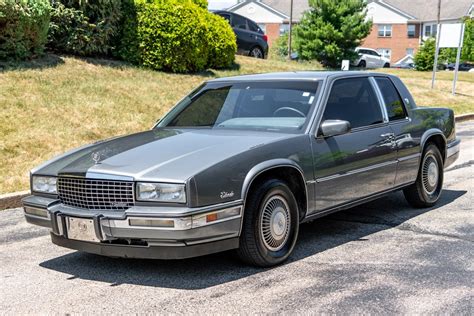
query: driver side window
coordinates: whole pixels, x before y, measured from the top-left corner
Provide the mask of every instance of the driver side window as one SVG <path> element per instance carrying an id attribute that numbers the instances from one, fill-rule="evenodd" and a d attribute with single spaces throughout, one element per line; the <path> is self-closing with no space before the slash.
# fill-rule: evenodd
<path id="1" fill-rule="evenodd" d="M 344 120 L 350 123 L 352 129 L 367 126 L 378 124 L 383 122 L 383 118 L 380 106 L 379 106 L 375 92 L 368 78 L 348 78 L 338 80 L 334 82 L 324 111 L 323 120 Z"/>

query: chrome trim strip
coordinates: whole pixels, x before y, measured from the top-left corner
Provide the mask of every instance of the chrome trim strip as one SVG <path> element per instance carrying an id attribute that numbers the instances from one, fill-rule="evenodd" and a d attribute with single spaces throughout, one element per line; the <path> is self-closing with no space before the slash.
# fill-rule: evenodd
<path id="1" fill-rule="evenodd" d="M 129 176 L 118 175 L 112 174 L 99 173 L 95 172 L 89 172 L 89 170 L 86 174 L 85 178 L 92 179 L 110 180 L 125 181 L 134 181 L 134 178 Z"/>
<path id="2" fill-rule="evenodd" d="M 371 81 L 372 86 L 375 91 L 378 100 L 379 106 L 382 112 L 384 124 L 385 123 L 389 122 L 388 114 L 381 90 L 380 90 L 378 85 L 376 82 L 375 78 L 372 76 L 370 77 L 369 78 L 370 83 Z"/>
<path id="3" fill-rule="evenodd" d="M 421 153 L 417 153 L 403 157 L 399 158 L 398 161 L 400 162 L 413 159 L 418 158 L 421 156 Z"/>
<path id="4" fill-rule="evenodd" d="M 362 168 L 349 171 L 345 173 L 340 174 L 336 174 L 316 179 L 317 183 L 319 183 L 345 176 L 357 174 L 359 173 L 368 171 L 386 166 L 398 163 L 398 161 L 394 160 L 395 161 L 390 161 L 382 163 L 381 163 L 367 167 Z"/>

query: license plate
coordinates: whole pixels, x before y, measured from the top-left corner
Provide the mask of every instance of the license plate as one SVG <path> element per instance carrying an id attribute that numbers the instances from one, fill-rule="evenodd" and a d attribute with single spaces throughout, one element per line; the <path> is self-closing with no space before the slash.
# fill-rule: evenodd
<path id="1" fill-rule="evenodd" d="M 67 230 L 68 238 L 76 240 L 93 242 L 97 242 L 101 241 L 96 237 L 94 226 L 94 223 L 92 219 L 87 219 L 68 217 L 67 220 Z"/>

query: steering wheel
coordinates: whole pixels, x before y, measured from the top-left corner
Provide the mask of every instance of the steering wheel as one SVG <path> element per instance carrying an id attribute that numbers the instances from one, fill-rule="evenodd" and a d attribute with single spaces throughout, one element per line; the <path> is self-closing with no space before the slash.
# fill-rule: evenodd
<path id="1" fill-rule="evenodd" d="M 302 112 L 294 108 L 290 107 L 281 107 L 274 111 L 273 116 L 276 116 L 277 113 L 283 111 L 291 111 L 296 113 L 300 116 L 302 117 L 306 117 L 306 115 Z"/>

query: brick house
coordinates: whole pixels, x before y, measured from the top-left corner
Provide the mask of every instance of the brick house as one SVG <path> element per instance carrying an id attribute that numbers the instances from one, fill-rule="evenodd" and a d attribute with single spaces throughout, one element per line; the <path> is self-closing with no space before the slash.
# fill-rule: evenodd
<path id="1" fill-rule="evenodd" d="M 268 41 L 270 45 L 281 35 L 289 31 L 290 9 L 290 0 L 242 0 L 229 8 L 227 10 L 244 16 L 256 22 L 268 36 Z M 293 22 L 298 24 L 303 14 L 303 12 L 309 9 L 308 0 L 294 0 L 293 11 Z"/>
<path id="2" fill-rule="evenodd" d="M 368 5 L 367 12 L 367 18 L 373 20 L 373 26 L 371 32 L 361 45 L 377 50 L 394 64 L 405 61 L 415 55 L 423 40 L 436 35 L 437 29 L 436 21 L 438 0 L 366 0 Z M 244 16 L 256 22 L 268 36 L 270 45 L 282 34 L 289 30 L 290 0 L 236 0 L 235 4 L 231 6 L 227 10 Z M 474 0 L 442 0 L 441 11 L 441 23 L 451 23 L 460 21 L 464 16 L 473 16 Z M 293 17 L 294 23 L 298 23 L 305 11 L 309 9 L 308 0 L 294 0 Z"/>

